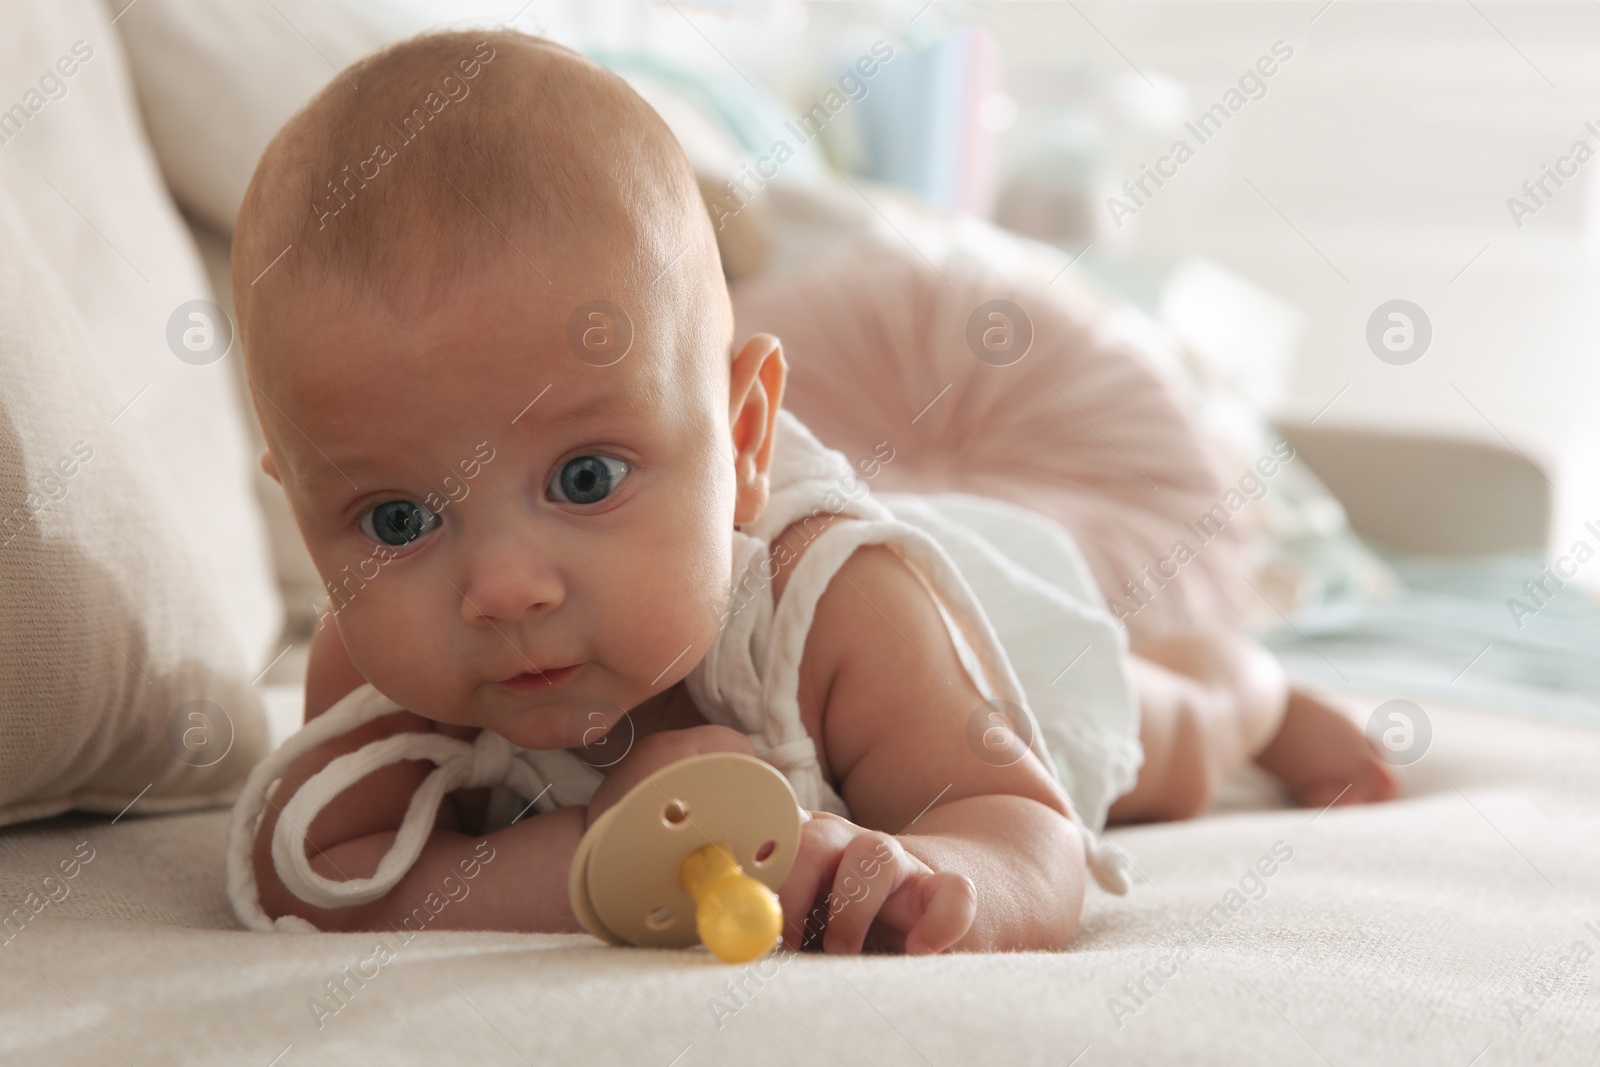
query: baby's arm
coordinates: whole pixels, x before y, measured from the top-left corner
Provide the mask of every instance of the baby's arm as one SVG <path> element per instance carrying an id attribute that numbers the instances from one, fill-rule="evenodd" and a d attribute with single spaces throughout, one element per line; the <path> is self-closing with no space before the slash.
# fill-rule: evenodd
<path id="1" fill-rule="evenodd" d="M 834 908 L 820 908 L 827 930 L 822 946 L 830 952 L 859 951 L 870 930 L 874 947 L 902 950 L 915 927 L 914 951 L 1061 950 L 1076 931 L 1084 891 L 1084 845 L 1058 783 L 1031 750 L 1007 767 L 983 760 L 968 746 L 968 722 L 984 699 L 968 679 L 933 601 L 904 561 L 885 546 L 858 549 L 837 573 L 818 603 L 801 670 L 801 707 L 821 705 L 820 743 L 854 821 L 816 815 L 808 824 L 796 870 L 783 889 L 787 941 L 793 946 L 817 928 L 818 898 L 835 893 Z"/>
<path id="2" fill-rule="evenodd" d="M 586 826 L 585 808 L 568 808 L 528 817 L 489 836 L 467 834 L 455 793 L 445 799 L 425 847 L 408 873 L 386 895 L 366 904 L 332 910 L 311 906 L 293 895 L 278 878 L 271 854 L 271 839 L 280 811 L 303 783 L 337 756 L 394 733 L 441 731 L 469 741 L 477 730 L 440 724 L 402 710 L 374 720 L 305 754 L 291 765 L 269 801 L 256 835 L 253 858 L 262 907 L 270 917 L 294 913 L 323 930 L 380 930 L 403 921 L 421 906 L 431 928 L 484 928 L 514 930 L 581 931 L 567 901 L 567 867 Z M 306 830 L 311 869 L 333 880 L 369 877 L 392 843 L 412 797 L 434 764 L 407 760 L 376 771 L 331 801 Z M 307 672 L 306 719 L 314 718 L 365 681 L 350 660 L 334 626 L 324 626 L 313 638 Z M 423 906 L 430 896 L 451 901 L 434 916 Z"/>
<path id="3" fill-rule="evenodd" d="M 589 804 L 526 816 L 510 826 L 488 834 L 463 833 L 474 814 L 465 791 L 447 796 L 428 840 L 410 871 L 387 894 L 367 904 L 333 909 L 313 907 L 293 895 L 279 880 L 271 855 L 271 838 L 280 810 L 304 782 L 333 759 L 381 737 L 404 731 L 441 731 L 469 741 L 477 729 L 449 726 L 403 711 L 376 719 L 310 752 L 290 766 L 268 804 L 256 836 L 253 859 L 263 908 L 270 917 L 294 913 L 323 930 L 383 930 L 423 908 L 430 929 L 459 928 L 546 932 L 582 932 L 568 900 L 567 878 L 572 857 L 587 826 L 631 787 L 657 768 L 704 751 L 752 751 L 747 737 L 722 727 L 705 726 L 646 735 L 610 771 Z M 434 765 L 425 761 L 404 761 L 373 773 L 334 799 L 314 821 L 307 835 L 312 869 L 337 881 L 370 876 L 390 847 L 413 795 Z M 314 718 L 364 681 L 349 659 L 334 627 L 325 627 L 314 636 L 307 676 L 307 719 Z M 431 894 L 435 909 L 424 907 Z"/>

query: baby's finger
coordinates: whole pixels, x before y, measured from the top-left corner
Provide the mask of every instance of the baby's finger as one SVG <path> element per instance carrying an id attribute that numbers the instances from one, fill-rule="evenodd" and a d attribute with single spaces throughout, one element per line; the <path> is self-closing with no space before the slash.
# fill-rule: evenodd
<path id="1" fill-rule="evenodd" d="M 966 935 L 976 920 L 977 891 L 970 878 L 957 872 L 941 871 L 911 878 L 891 895 L 880 910 L 868 941 L 875 951 L 916 955 L 946 951 Z"/>
<path id="2" fill-rule="evenodd" d="M 822 890 L 833 881 L 841 853 L 854 831 L 848 822 L 825 812 L 812 812 L 803 824 L 794 864 L 778 892 L 779 899 L 784 918 L 783 940 L 786 947 L 799 952 L 805 939 L 816 935 L 826 922 L 826 908 L 816 917 L 811 914 Z"/>
<path id="3" fill-rule="evenodd" d="M 881 832 L 867 832 L 855 837 L 842 851 L 833 886 L 833 893 L 842 900 L 842 906 L 832 914 L 823 940 L 824 950 L 829 953 L 859 953 L 874 920 L 895 891 L 906 881 L 930 871 L 922 861 L 909 854 L 894 836 Z"/>
<path id="4" fill-rule="evenodd" d="M 955 871 L 943 871 L 930 874 L 905 887 L 900 896 L 913 896 L 922 913 L 905 938 L 904 951 L 908 956 L 941 952 L 955 944 L 967 933 L 976 917 L 977 897 L 975 885 L 968 876 Z"/>

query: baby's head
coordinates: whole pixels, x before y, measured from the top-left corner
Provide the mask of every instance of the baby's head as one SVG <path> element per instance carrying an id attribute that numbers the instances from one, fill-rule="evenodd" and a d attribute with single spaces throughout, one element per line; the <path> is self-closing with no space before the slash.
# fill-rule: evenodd
<path id="1" fill-rule="evenodd" d="M 282 484 L 331 600 L 322 624 L 336 624 L 355 666 L 389 698 L 436 721 L 491 727 L 524 748 L 576 747 L 627 710 L 680 681 L 709 649 L 729 599 L 732 529 L 761 512 L 785 368 L 774 340 L 760 335 L 732 351 L 732 314 L 712 228 L 686 157 L 661 119 L 620 79 L 566 48 L 512 32 L 437 34 L 400 44 L 343 72 L 278 134 L 259 163 L 239 216 L 233 255 L 235 300 L 252 392 L 269 447 L 262 466 Z"/>

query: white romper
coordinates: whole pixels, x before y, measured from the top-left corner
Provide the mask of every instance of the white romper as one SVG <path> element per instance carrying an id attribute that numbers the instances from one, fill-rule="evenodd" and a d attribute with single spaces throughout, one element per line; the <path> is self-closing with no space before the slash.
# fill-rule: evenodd
<path id="1" fill-rule="evenodd" d="M 985 701 L 1005 701 L 1032 725 L 1031 748 L 1057 776 L 1084 828 L 1089 867 L 1103 888 L 1122 894 L 1130 884 L 1128 859 L 1101 835 L 1110 803 L 1132 787 L 1143 758 L 1127 666 L 1125 632 L 1113 621 L 1071 537 L 1055 523 L 1028 509 L 971 494 L 868 494 L 867 482 L 841 453 L 823 446 L 791 413 L 780 409 L 770 474 L 770 502 L 758 519 L 735 530 L 730 611 L 711 649 L 684 681 L 703 718 L 748 734 L 756 754 L 786 775 L 802 807 L 850 817 L 849 808 L 820 773 L 815 743 L 802 724 L 797 696 L 800 661 L 817 602 L 840 565 L 862 544 L 887 544 L 906 560 L 938 604 L 964 668 Z M 352 906 L 381 897 L 405 875 L 424 846 L 442 798 L 454 789 L 493 786 L 484 832 L 504 827 L 526 812 L 588 803 L 604 774 L 568 750 L 523 750 L 486 728 L 472 743 L 438 734 L 405 733 L 382 739 L 334 760 L 304 783 L 281 812 L 271 848 L 280 878 L 298 897 L 317 907 Z M 406 759 L 426 759 L 438 764 L 415 794 L 391 849 L 370 878 L 336 882 L 314 872 L 306 858 L 305 829 L 332 798 L 378 767 Z M 275 783 L 302 753 L 398 707 L 368 683 L 299 730 L 254 769 L 234 808 L 227 855 L 230 898 L 240 921 L 250 929 L 304 932 L 316 928 L 294 915 L 270 920 L 260 906 L 250 855 L 258 820 Z M 770 543 L 793 522 L 841 515 L 809 543 L 775 606 L 770 581 Z M 978 759 L 987 715 L 976 708 L 968 735 Z"/>

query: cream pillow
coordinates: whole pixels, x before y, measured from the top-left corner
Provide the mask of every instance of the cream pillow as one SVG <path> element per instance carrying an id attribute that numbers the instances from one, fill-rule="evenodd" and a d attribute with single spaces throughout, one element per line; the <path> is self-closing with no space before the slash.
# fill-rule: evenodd
<path id="1" fill-rule="evenodd" d="M 392 41 L 397 31 L 360 19 L 337 5 L 313 0 L 142 0 L 115 23 L 127 55 L 151 144 L 173 194 L 199 223 L 197 238 L 219 302 L 232 314 L 228 244 L 242 198 L 260 154 L 283 123 L 346 65 Z M 254 486 L 267 524 L 273 560 L 291 639 L 310 633 L 326 595 L 279 485 L 255 469 Z M 252 412 L 247 416 L 253 457 L 265 446 Z M 241 362 L 234 362 L 235 388 L 251 412 Z M 121 11 L 127 0 L 106 0 L 111 8 Z"/>
<path id="2" fill-rule="evenodd" d="M 124 408 L 124 402 L 44 250 L 27 232 L 18 204 L 0 190 L 0 605 L 0 826 L 73 809 L 117 814 L 137 799 L 134 815 L 227 803 L 266 748 L 265 720 L 226 617 L 228 602 L 207 560 L 196 555 L 178 527 L 184 510 L 169 480 L 157 475 L 162 459 Z"/>
<path id="3" fill-rule="evenodd" d="M 0 206 L 0 544 L 0 825 L 77 808 L 116 813 L 138 798 L 137 813 L 227 802 L 266 744 L 261 708 L 247 681 L 279 651 L 282 610 L 251 485 L 253 459 L 230 366 L 239 357 L 219 341 L 209 354 L 173 342 L 194 325 L 184 306 L 213 296 L 143 137 L 117 35 L 106 12 L 94 0 L 56 0 L 48 5 L 0 0 L 0 72 Z M 230 333 L 224 319 L 211 322 L 219 339 Z"/>
<path id="4" fill-rule="evenodd" d="M 117 427 L 145 439 L 152 461 L 142 476 L 163 482 L 170 501 L 161 513 L 164 528 L 207 579 L 206 600 L 221 608 L 215 621 L 236 642 L 247 679 L 278 653 L 283 611 L 252 481 L 254 461 L 231 365 L 240 357 L 220 344 L 230 329 L 225 318 L 211 323 L 219 359 L 185 351 L 182 342 L 194 326 L 192 302 L 214 297 L 144 137 L 116 30 L 95 0 L 53 0 L 48 4 L 0 0 L 0 72 L 0 185 L 18 207 L 37 248 L 35 268 L 52 273 L 89 337 L 121 413 Z"/>
<path id="5" fill-rule="evenodd" d="M 231 236 L 239 206 L 260 155 L 277 129 L 344 67 L 397 38 L 397 31 L 360 18 L 340 4 L 321 0 L 142 0 L 131 6 L 124 0 L 105 0 L 113 12 L 127 11 L 115 24 L 126 51 L 151 144 L 176 198 L 219 233 Z"/>

